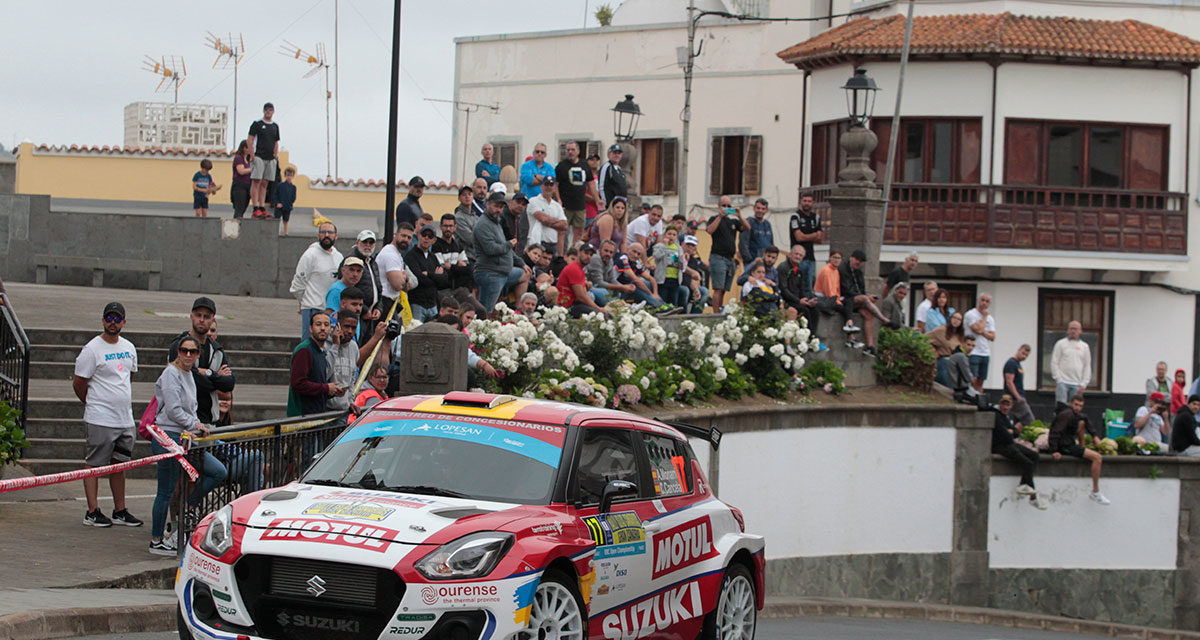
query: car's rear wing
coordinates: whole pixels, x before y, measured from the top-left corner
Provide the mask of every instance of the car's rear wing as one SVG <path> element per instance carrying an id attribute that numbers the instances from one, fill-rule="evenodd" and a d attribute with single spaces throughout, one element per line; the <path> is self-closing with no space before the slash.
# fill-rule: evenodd
<path id="1" fill-rule="evenodd" d="M 699 438 L 709 442 L 714 450 L 718 449 L 722 435 L 721 431 L 715 427 L 710 429 L 697 426 L 685 423 L 669 421 L 660 421 L 675 428 L 687 436 Z"/>

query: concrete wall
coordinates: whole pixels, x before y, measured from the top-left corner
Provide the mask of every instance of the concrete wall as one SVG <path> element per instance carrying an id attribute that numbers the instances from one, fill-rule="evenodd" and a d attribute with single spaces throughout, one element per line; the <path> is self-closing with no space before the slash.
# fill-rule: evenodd
<path id="1" fill-rule="evenodd" d="M 288 290 L 298 258 L 312 242 L 312 238 L 278 237 L 276 221 L 203 219 L 161 216 L 51 212 L 49 196 L 0 195 L 0 274 L 6 281 L 33 282 L 35 278 L 34 256 L 44 254 L 153 260 L 162 260 L 161 286 L 162 290 L 289 298 Z M 50 268 L 47 282 L 54 284 L 91 285 L 90 269 Z M 147 273 L 111 271 L 105 273 L 105 287 L 147 288 Z M 336 247 L 346 256 L 353 248 L 353 236 L 339 238 Z"/>

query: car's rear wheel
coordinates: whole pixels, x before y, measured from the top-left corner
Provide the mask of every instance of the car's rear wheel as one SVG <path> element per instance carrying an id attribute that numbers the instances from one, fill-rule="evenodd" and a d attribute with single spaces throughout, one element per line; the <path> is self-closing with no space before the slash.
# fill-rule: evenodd
<path id="1" fill-rule="evenodd" d="M 749 570 L 743 564 L 732 564 L 726 571 L 723 578 L 716 608 L 706 616 L 702 636 L 703 640 L 753 640 L 755 634 L 757 610 L 754 580 Z"/>
<path id="2" fill-rule="evenodd" d="M 536 640 L 587 640 L 587 628 L 583 602 L 573 581 L 561 572 L 549 570 L 543 576 L 535 592 L 530 614 L 529 628 Z"/>

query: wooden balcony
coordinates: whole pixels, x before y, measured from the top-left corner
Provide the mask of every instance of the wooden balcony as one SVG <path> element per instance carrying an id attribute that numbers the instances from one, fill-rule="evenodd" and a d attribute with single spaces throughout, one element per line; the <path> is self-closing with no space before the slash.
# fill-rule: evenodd
<path id="1" fill-rule="evenodd" d="M 1178 255 L 1187 255 L 1187 193 L 993 185 L 931 184 L 894 184 L 883 237 L 886 244 L 1109 252 Z M 832 187 L 828 185 L 810 189 L 821 207 Z"/>

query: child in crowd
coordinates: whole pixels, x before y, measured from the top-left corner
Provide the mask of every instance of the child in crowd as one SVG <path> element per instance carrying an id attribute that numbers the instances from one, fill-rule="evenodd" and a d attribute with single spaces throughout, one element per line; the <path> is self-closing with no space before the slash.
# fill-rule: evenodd
<path id="1" fill-rule="evenodd" d="M 211 173 L 212 163 L 209 159 L 203 159 L 200 164 L 200 170 L 194 174 L 192 179 L 193 189 L 193 206 L 196 217 L 207 217 L 209 205 L 209 195 L 216 193 L 221 188 L 213 180 Z"/>
<path id="2" fill-rule="evenodd" d="M 679 287 L 683 254 L 682 249 L 678 242 L 678 231 L 676 227 L 670 226 L 664 230 L 662 241 L 653 247 L 653 256 L 655 263 L 655 277 L 659 287 L 659 296 L 665 304 L 669 304 L 679 307 L 685 306 L 688 298 L 678 299 Z"/>
<path id="3" fill-rule="evenodd" d="M 275 213 L 274 218 L 283 220 L 283 236 L 287 237 L 290 218 L 296 198 L 296 188 L 293 181 L 296 172 L 293 167 L 288 167 L 284 172 L 284 181 L 277 185 L 274 192 Z"/>

